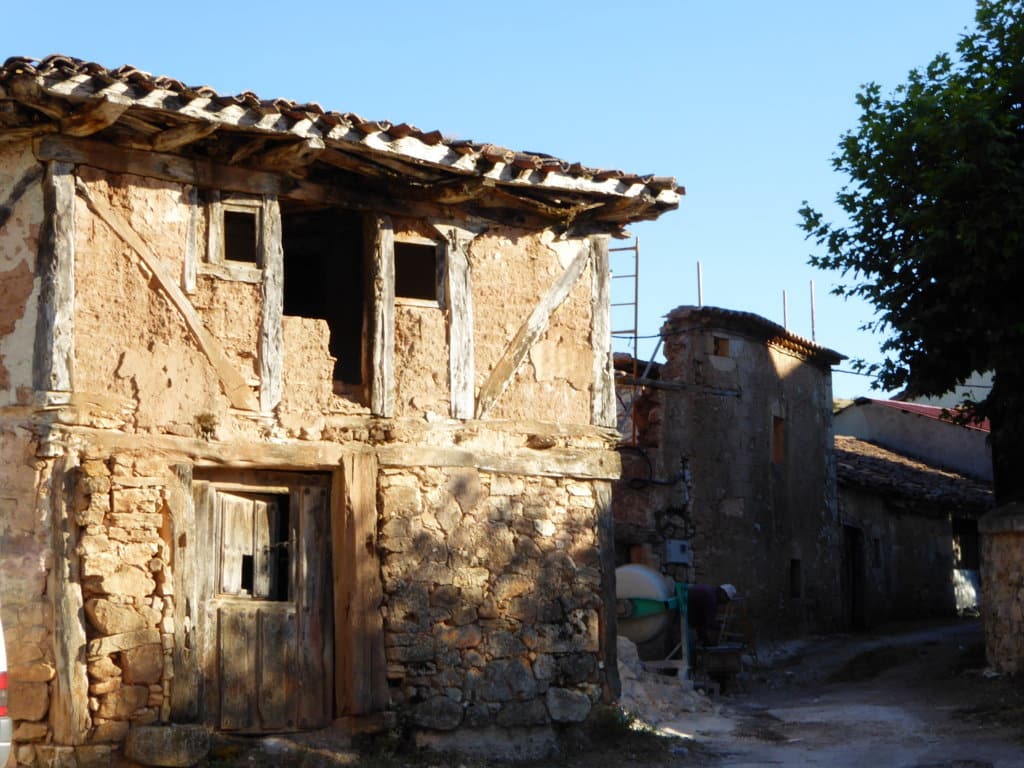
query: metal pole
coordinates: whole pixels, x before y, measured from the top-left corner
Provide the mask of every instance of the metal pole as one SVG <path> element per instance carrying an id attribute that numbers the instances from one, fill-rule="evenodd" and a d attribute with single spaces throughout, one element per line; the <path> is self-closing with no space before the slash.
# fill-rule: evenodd
<path id="1" fill-rule="evenodd" d="M 816 341 L 816 330 L 815 307 L 815 300 L 814 281 L 810 280 L 810 299 L 811 321 L 811 335 L 812 341 Z"/>
<path id="2" fill-rule="evenodd" d="M 697 278 L 698 300 L 698 306 L 703 306 L 702 276 L 702 266 L 700 260 L 697 263 Z"/>
<path id="3" fill-rule="evenodd" d="M 788 329 L 788 307 L 787 294 L 786 290 L 783 290 L 783 296 L 782 294 L 783 302 L 783 321 L 784 328 Z"/>

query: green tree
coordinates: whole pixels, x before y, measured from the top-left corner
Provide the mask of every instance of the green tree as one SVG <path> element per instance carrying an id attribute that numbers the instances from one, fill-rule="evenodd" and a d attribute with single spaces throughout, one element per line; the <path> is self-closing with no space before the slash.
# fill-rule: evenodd
<path id="1" fill-rule="evenodd" d="M 884 362 L 863 366 L 886 388 L 905 387 L 919 395 L 947 392 L 975 371 L 993 371 L 995 380 L 989 397 L 973 406 L 976 417 L 991 419 L 996 503 L 1024 500 L 1024 0 L 978 0 L 975 30 L 960 37 L 955 56 L 940 53 L 925 69 L 911 71 L 906 82 L 887 98 L 875 82 L 864 86 L 856 97 L 862 111 L 856 128 L 842 136 L 832 165 L 851 179 L 835 197 L 848 220 L 834 225 L 804 201 L 802 227 L 822 251 L 809 261 L 820 268 L 840 271 L 846 281 L 834 293 L 867 298 L 878 311 L 866 328 L 884 334 Z"/>

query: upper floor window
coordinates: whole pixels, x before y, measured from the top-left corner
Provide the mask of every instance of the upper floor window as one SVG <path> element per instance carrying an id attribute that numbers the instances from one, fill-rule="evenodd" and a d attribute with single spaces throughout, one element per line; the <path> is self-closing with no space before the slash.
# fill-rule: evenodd
<path id="1" fill-rule="evenodd" d="M 394 247 L 395 295 L 396 299 L 409 299 L 441 303 L 441 296 L 439 270 L 441 262 L 440 249 L 437 243 L 424 240 L 396 240 Z"/>

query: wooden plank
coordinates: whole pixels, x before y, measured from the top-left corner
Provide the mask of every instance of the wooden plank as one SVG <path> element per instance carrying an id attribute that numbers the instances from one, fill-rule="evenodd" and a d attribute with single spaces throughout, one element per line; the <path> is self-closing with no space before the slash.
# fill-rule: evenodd
<path id="1" fill-rule="evenodd" d="M 296 710 L 299 702 L 308 696 L 297 675 L 296 656 L 298 646 L 296 628 L 297 621 L 295 608 L 290 605 L 267 604 L 260 607 L 258 613 L 258 634 L 259 638 L 257 707 L 259 716 L 259 727 L 265 731 L 281 731 L 294 729 L 297 724 Z"/>
<path id="2" fill-rule="evenodd" d="M 258 727 L 256 707 L 257 633 L 257 617 L 255 609 L 221 606 L 218 611 L 218 644 L 220 697 L 219 702 L 219 725 L 222 730 L 251 730 Z"/>
<path id="3" fill-rule="evenodd" d="M 453 225 L 435 226 L 446 241 L 445 303 L 448 308 L 448 331 L 451 416 L 458 419 L 473 419 L 475 410 L 474 388 L 475 384 L 475 355 L 474 346 L 472 288 L 468 254 L 475 232 Z"/>
<path id="4" fill-rule="evenodd" d="M 172 656 L 174 675 L 171 690 L 171 719 L 176 722 L 194 722 L 200 715 L 201 685 L 198 630 L 200 598 L 197 572 L 206 556 L 203 545 L 204 536 L 201 528 L 197 527 L 196 498 L 204 499 L 208 494 L 208 484 L 193 481 L 192 464 L 182 463 L 172 466 L 178 484 L 169 502 L 171 512 L 173 557 L 174 615 L 175 629 Z"/>
<path id="5" fill-rule="evenodd" d="M 601 574 L 601 593 L 599 655 L 604 664 L 603 699 L 604 703 L 613 703 L 621 693 L 621 681 L 618 674 L 617 657 L 617 619 L 615 609 L 616 592 L 615 577 L 615 553 L 611 482 L 595 482 L 593 486 L 595 501 L 595 513 L 597 517 L 597 537 Z"/>
<path id="6" fill-rule="evenodd" d="M 326 575 L 326 566 L 329 561 L 329 517 L 328 494 L 326 487 L 304 486 L 298 489 L 297 507 L 300 515 L 299 523 L 298 590 L 299 611 L 298 670 L 302 691 L 299 701 L 298 725 L 302 728 L 322 727 L 328 723 L 330 711 L 328 689 L 326 683 L 329 678 L 325 658 L 327 648 L 329 585 Z"/>
<path id="7" fill-rule="evenodd" d="M 163 130 L 150 137 L 150 147 L 156 152 L 170 152 L 206 137 L 215 132 L 218 128 L 217 124 L 189 123 L 177 127 Z"/>
<path id="8" fill-rule="evenodd" d="M 98 132 L 114 124 L 128 108 L 128 103 L 118 103 L 106 98 L 102 98 L 88 102 L 79 107 L 75 113 L 61 120 L 61 132 L 67 135 L 77 137 L 86 137 Z"/>
<path id="9" fill-rule="evenodd" d="M 177 310 L 202 351 L 216 370 L 226 395 L 233 406 L 245 410 L 256 410 L 258 406 L 255 396 L 244 379 L 228 358 L 219 343 L 205 327 L 199 315 L 181 290 L 165 271 L 160 261 L 142 239 L 120 215 L 104 202 L 94 197 L 84 183 L 78 182 L 77 190 L 92 211 L 134 251 L 146 269 L 153 277 L 170 304 Z"/>
<path id="10" fill-rule="evenodd" d="M 188 216 L 181 283 L 182 292 L 189 295 L 194 293 L 196 289 L 197 272 L 198 264 L 201 258 L 199 243 L 199 222 L 202 215 L 202 210 L 199 204 L 197 189 L 193 186 L 186 186 L 183 192 L 183 197 L 188 207 Z"/>
<path id="11" fill-rule="evenodd" d="M 583 479 L 617 479 L 621 471 L 621 462 L 616 451 L 593 449 L 566 449 L 554 448 L 543 450 L 521 449 L 515 452 L 497 453 L 441 447 L 406 445 L 384 445 L 377 448 L 377 455 L 382 466 L 395 467 L 423 466 L 444 467 L 459 467 L 472 466 L 484 471 L 504 474 L 555 477 L 577 477 Z"/>
<path id="12" fill-rule="evenodd" d="M 590 248 L 581 248 L 577 255 L 520 327 L 500 358 L 480 391 L 477 401 L 476 415 L 478 419 L 485 418 L 493 405 L 510 384 L 515 374 L 526 358 L 532 346 L 546 330 L 552 315 L 567 297 L 580 278 L 590 258 Z"/>
<path id="13" fill-rule="evenodd" d="M 281 401 L 283 390 L 283 346 L 282 325 L 283 303 L 283 262 L 282 223 L 279 205 L 277 199 L 269 196 L 263 201 L 259 241 L 262 274 L 262 298 L 260 340 L 260 410 L 269 416 Z"/>
<path id="14" fill-rule="evenodd" d="M 207 203 L 206 207 L 207 219 L 207 240 L 206 261 L 212 264 L 221 264 L 224 259 L 224 224 L 223 209 L 220 192 L 216 190 L 211 190 L 206 193 Z"/>
<path id="15" fill-rule="evenodd" d="M 590 240 L 592 280 L 591 285 L 591 309 L 592 317 L 591 340 L 593 355 L 593 381 L 591 423 L 597 426 L 614 427 L 616 423 L 616 411 L 611 331 L 611 273 L 608 252 L 608 237 L 593 236 Z"/>
<path id="16" fill-rule="evenodd" d="M 78 526 L 75 522 L 71 491 L 61 492 L 68 474 L 73 468 L 67 458 L 60 457 L 51 468 L 55 491 L 50 497 L 51 538 L 54 558 L 48 589 L 53 604 L 53 644 L 55 672 L 50 691 L 49 720 L 53 735 L 63 744 L 76 745 L 85 743 L 91 724 L 85 659 L 87 647 L 79 557 L 77 553 Z"/>
<path id="17" fill-rule="evenodd" d="M 336 495 L 332 518 L 332 532 L 335 620 L 335 686 L 338 715 L 362 715 L 383 709 L 389 702 L 381 613 L 382 593 L 379 558 L 375 548 L 377 519 L 376 498 L 377 463 L 373 454 L 350 454 L 345 457 L 342 472 L 336 474 Z"/>
<path id="18" fill-rule="evenodd" d="M 366 309 L 369 314 L 370 352 L 363 378 L 364 382 L 369 382 L 371 411 L 375 416 L 388 417 L 393 416 L 395 391 L 394 376 L 394 241 L 393 228 L 389 216 L 367 218 L 365 242 L 371 244 L 368 268 L 371 301 Z"/>
<path id="19" fill-rule="evenodd" d="M 275 144 L 273 148 L 254 158 L 254 162 L 262 169 L 268 171 L 281 171 L 285 172 L 311 164 L 325 149 L 324 141 L 318 137 L 311 137 L 303 140 L 290 142 L 285 144 Z"/>
<path id="20" fill-rule="evenodd" d="M 74 348 L 74 276 L 75 240 L 74 207 L 75 176 L 73 166 L 60 162 L 50 162 L 47 166 L 43 181 L 44 203 L 44 217 L 38 249 L 36 271 L 41 281 L 35 341 L 33 375 L 33 385 L 37 391 L 69 392 L 72 388 Z"/>
<path id="21" fill-rule="evenodd" d="M 220 564 L 219 592 L 229 595 L 239 595 L 242 591 L 243 557 L 253 555 L 253 547 L 254 517 L 252 500 L 227 493 L 218 493 L 221 521 Z"/>
<path id="22" fill-rule="evenodd" d="M 265 599 L 271 597 L 272 581 L 272 564 L 275 560 L 271 544 L 271 531 L 276 529 L 278 510 L 278 504 L 273 497 L 254 499 L 253 504 L 253 596 Z"/>

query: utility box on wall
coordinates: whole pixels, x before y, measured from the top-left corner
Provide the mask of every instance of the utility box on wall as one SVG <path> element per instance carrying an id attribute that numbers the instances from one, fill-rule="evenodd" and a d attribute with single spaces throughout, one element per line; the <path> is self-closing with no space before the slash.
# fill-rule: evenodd
<path id="1" fill-rule="evenodd" d="M 691 566 L 693 562 L 693 555 L 688 540 L 668 539 L 665 543 L 666 548 L 665 553 L 665 561 L 669 564 L 681 564 Z"/>

